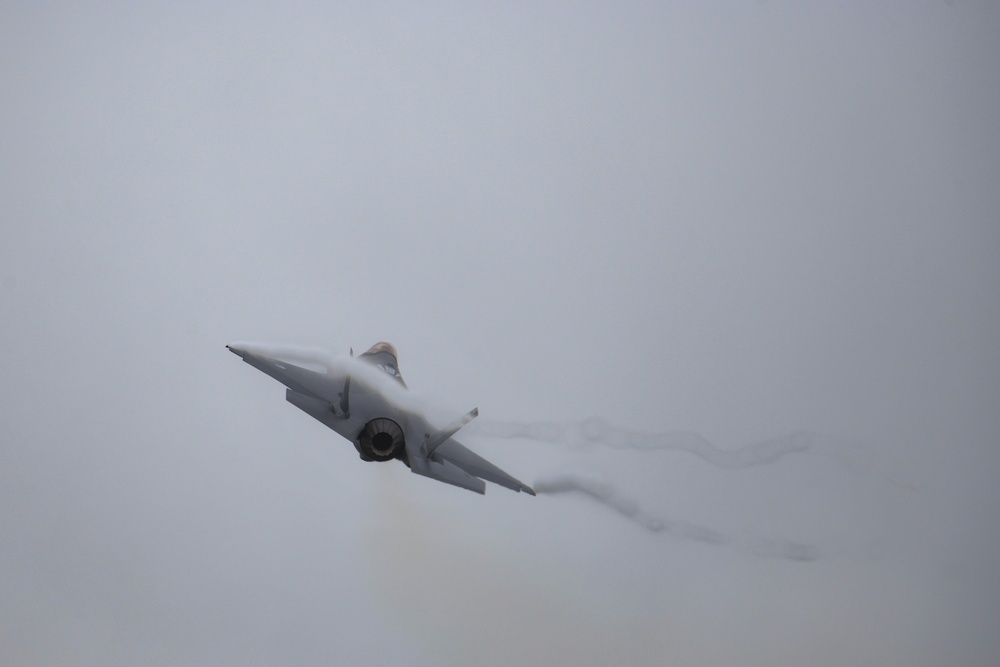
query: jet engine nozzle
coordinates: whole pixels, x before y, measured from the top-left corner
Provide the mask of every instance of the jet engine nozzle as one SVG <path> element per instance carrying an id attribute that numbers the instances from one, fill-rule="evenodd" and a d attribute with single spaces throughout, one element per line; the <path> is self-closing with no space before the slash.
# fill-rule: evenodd
<path id="1" fill-rule="evenodd" d="M 375 418 L 367 423 L 358 436 L 358 443 L 362 454 L 375 461 L 387 461 L 393 459 L 398 452 L 402 450 L 404 443 L 404 433 L 400 426 L 392 419 L 384 418 Z"/>

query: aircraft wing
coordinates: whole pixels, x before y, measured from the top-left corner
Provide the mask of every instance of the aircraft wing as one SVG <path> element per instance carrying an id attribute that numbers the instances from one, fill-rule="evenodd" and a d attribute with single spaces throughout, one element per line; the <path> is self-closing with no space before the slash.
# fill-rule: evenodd
<path id="1" fill-rule="evenodd" d="M 519 492 L 523 491 L 531 495 L 536 495 L 533 489 L 467 448 L 454 439 L 449 439 L 437 448 L 432 456 L 457 467 L 469 474 Z"/>
<path id="2" fill-rule="evenodd" d="M 435 431 L 423 420 L 411 425 L 407 436 L 407 446 L 408 462 L 413 472 L 480 493 L 485 493 L 485 480 L 516 491 L 536 495 L 533 489 L 467 448 L 450 436 L 479 411 L 474 410 L 470 415 L 431 435 Z M 441 444 L 433 445 L 429 452 L 424 443 L 435 442 L 436 437 L 444 437 L 444 441 L 436 440 Z M 423 439 L 418 435 L 426 435 Z"/>
<path id="3" fill-rule="evenodd" d="M 295 392 L 333 404 L 339 403 L 340 399 L 338 392 L 343 388 L 343 376 L 326 375 L 309 370 L 284 361 L 280 361 L 259 353 L 251 353 L 237 347 L 226 345 L 227 349 L 241 357 L 248 364 L 263 372 L 282 383 Z"/>

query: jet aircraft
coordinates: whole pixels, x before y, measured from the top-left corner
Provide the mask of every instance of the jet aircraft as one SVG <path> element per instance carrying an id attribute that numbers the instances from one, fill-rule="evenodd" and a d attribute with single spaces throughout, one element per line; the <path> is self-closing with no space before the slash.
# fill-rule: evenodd
<path id="1" fill-rule="evenodd" d="M 335 363 L 325 364 L 327 372 L 317 372 L 236 344 L 226 345 L 227 349 L 286 386 L 286 400 L 353 443 L 362 460 L 382 462 L 398 459 L 418 474 L 479 493 L 485 494 L 485 480 L 516 491 L 535 495 L 533 489 L 465 447 L 452 436 L 478 415 L 478 407 L 443 428 L 434 427 L 414 402 L 399 371 L 396 349 L 388 342 L 378 342 L 363 354 Z"/>

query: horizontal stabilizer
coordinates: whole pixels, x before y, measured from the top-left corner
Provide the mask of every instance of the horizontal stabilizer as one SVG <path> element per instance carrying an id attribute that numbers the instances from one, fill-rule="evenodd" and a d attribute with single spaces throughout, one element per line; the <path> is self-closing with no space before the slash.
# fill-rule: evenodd
<path id="1" fill-rule="evenodd" d="M 412 472 L 481 494 L 485 494 L 485 482 L 477 477 L 471 475 L 447 461 L 437 461 L 421 458 L 409 460 Z"/>

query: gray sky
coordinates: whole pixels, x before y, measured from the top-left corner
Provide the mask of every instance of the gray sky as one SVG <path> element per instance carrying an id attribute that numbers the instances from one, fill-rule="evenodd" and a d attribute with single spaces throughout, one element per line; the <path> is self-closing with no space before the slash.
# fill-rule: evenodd
<path id="1" fill-rule="evenodd" d="M 3 3 L 0 10 L 0 659 L 4 664 L 504 664 L 995 665 L 1000 658 L 1000 582 L 996 574 L 1000 463 L 1000 11 L 993 2 L 885 3 L 362 3 L 176 3 L 161 11 L 126 3 Z M 396 344 L 407 383 L 456 416 L 478 405 L 484 422 L 463 441 L 526 482 L 570 475 L 604 485 L 606 508 L 583 492 L 529 497 L 491 486 L 484 498 L 409 474 L 402 465 L 363 464 L 351 445 L 284 402 L 281 387 L 225 352 L 237 338 L 324 347 L 337 353 L 385 339 Z M 805 448 L 747 468 L 720 467 L 696 452 L 749 447 L 798 434 Z M 652 450 L 621 447 L 624 432 L 662 434 Z M 776 546 L 792 542 L 816 549 L 815 561 L 789 560 Z M 532 425 L 557 438 L 502 438 L 501 430 Z M 580 435 L 596 416 L 612 435 Z M 650 532 L 635 517 L 671 527 Z"/>

